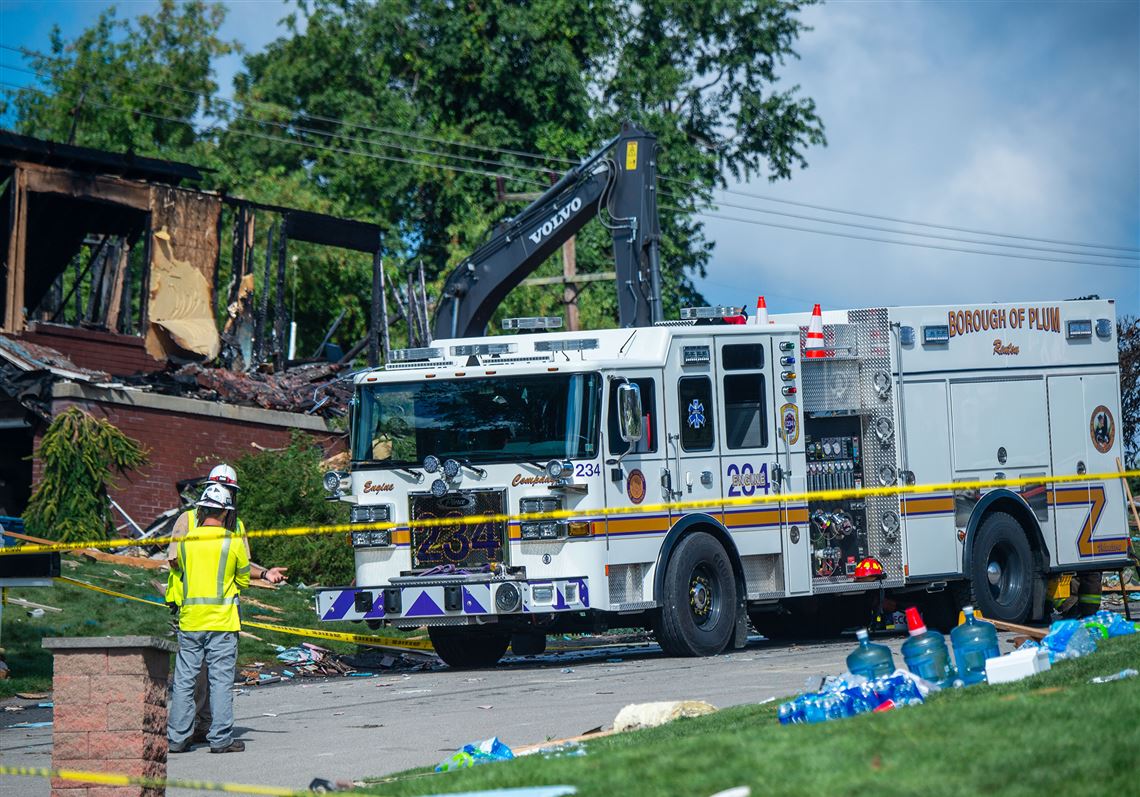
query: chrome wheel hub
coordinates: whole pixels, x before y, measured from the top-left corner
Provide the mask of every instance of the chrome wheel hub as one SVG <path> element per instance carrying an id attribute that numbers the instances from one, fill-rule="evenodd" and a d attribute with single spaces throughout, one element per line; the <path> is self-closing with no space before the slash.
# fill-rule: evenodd
<path id="1" fill-rule="evenodd" d="M 996 586 L 1001 582 L 1002 574 L 1002 566 L 996 561 L 991 561 L 988 565 L 986 571 L 988 581 L 991 586 Z"/>

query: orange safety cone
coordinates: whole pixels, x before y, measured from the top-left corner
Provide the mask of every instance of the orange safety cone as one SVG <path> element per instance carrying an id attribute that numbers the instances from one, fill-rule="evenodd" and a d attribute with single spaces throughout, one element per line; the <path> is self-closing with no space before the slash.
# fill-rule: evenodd
<path id="1" fill-rule="evenodd" d="M 818 303 L 814 305 L 806 337 L 804 356 L 808 358 L 814 358 L 823 357 L 824 336 L 823 329 L 821 308 Z"/>
<path id="2" fill-rule="evenodd" d="M 765 297 L 762 295 L 758 297 L 756 309 L 756 315 L 753 321 L 753 325 L 766 325 L 770 323 L 766 304 Z"/>

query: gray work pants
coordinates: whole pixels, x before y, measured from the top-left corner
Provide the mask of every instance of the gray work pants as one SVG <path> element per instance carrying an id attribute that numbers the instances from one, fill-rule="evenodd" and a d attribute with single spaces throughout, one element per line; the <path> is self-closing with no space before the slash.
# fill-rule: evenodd
<path id="1" fill-rule="evenodd" d="M 193 732 L 196 709 L 195 702 L 195 685 L 204 662 L 210 686 L 209 697 L 212 720 L 207 739 L 212 749 L 227 747 L 232 740 L 233 722 L 232 688 L 236 673 L 238 632 L 204 631 L 180 631 L 178 635 L 179 649 L 177 654 L 168 721 L 168 738 L 171 744 L 181 745 L 189 740 Z"/>

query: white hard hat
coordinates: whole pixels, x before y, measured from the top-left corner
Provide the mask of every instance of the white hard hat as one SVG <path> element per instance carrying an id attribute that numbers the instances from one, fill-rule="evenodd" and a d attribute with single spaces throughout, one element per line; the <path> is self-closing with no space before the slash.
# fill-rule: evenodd
<path id="1" fill-rule="evenodd" d="M 239 489 L 236 472 L 234 468 L 227 464 L 221 464 L 216 466 L 211 470 L 207 480 L 208 483 L 220 484 L 235 489 Z"/>
<path id="2" fill-rule="evenodd" d="M 232 493 L 230 491 L 219 484 L 209 483 L 206 487 L 196 505 L 200 507 L 228 510 L 234 509 Z"/>

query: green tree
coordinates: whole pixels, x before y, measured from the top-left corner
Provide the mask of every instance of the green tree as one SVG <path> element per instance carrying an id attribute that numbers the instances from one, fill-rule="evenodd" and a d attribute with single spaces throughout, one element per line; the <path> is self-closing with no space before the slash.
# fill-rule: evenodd
<path id="1" fill-rule="evenodd" d="M 80 542 L 108 538 L 114 528 L 107 486 L 113 486 L 113 476 L 144 465 L 148 457 L 140 444 L 103 419 L 97 419 L 76 407 L 71 407 L 54 418 L 44 435 L 36 455 L 42 466 L 42 477 L 30 500 L 24 516 L 30 533 L 62 542 Z"/>
<path id="2" fill-rule="evenodd" d="M 218 34 L 226 12 L 219 2 L 162 0 L 155 14 L 142 14 L 133 19 L 119 19 L 113 5 L 101 13 L 95 23 L 71 41 L 65 41 L 57 25 L 51 32 L 49 52 L 26 54 L 26 62 L 39 78 L 26 88 L 9 91 L 3 112 L 14 111 L 18 131 L 43 138 L 109 150 L 209 163 L 213 160 L 208 137 L 196 129 L 199 117 L 214 117 L 219 111 L 211 62 L 236 50 L 236 44 L 222 40 Z"/>
<path id="3" fill-rule="evenodd" d="M 1123 442 L 1125 464 L 1130 469 L 1140 468 L 1140 317 L 1126 315 L 1118 319 L 1117 326 L 1121 390 L 1121 438 Z M 1133 490 L 1140 489 L 1140 479 L 1135 479 Z"/>
<path id="4" fill-rule="evenodd" d="M 10 96 L 21 131 L 59 140 L 194 161 L 215 168 L 208 186 L 258 200 L 368 220 L 382 226 L 389 278 L 401 283 L 421 259 L 436 292 L 451 269 L 482 242 L 497 221 L 522 209 L 520 204 L 499 202 L 494 175 L 502 175 L 508 192 L 537 191 L 610 138 L 628 118 L 657 134 L 660 144 L 663 282 L 666 311 L 701 300 L 693 284 L 708 264 L 713 249 L 695 212 L 729 176 L 785 179 L 806 163 L 806 150 L 826 141 L 813 102 L 793 88 L 778 88 L 779 69 L 805 29 L 798 12 L 816 0 L 716 0 L 698 5 L 681 0 L 499 0 L 457 4 L 443 0 L 309 0 L 285 20 L 285 33 L 260 52 L 248 55 L 235 82 L 235 103 L 220 100 L 210 69 L 210 60 L 235 49 L 217 34 L 225 12 L 217 3 L 164 1 L 155 15 L 120 22 L 110 10 L 72 43 L 54 33 L 50 55 L 29 61 L 44 77 L 47 94 L 28 87 Z M 367 327 L 370 272 L 367 258 L 315 249 L 298 261 L 296 314 L 306 350 L 341 309 L 349 311 L 340 333 L 344 344 L 357 341 Z M 560 313 L 562 288 L 521 286 L 504 303 L 504 314 Z M 611 236 L 594 221 L 578 237 L 579 272 L 611 270 Z M 616 320 L 616 292 L 611 282 L 587 286 L 580 307 L 586 326 L 609 326 Z M 537 273 L 548 276 L 561 270 L 556 257 Z M 222 277 L 231 268 L 223 250 Z"/>
<path id="5" fill-rule="evenodd" d="M 241 489 L 238 500 L 239 513 L 247 528 L 255 530 L 321 526 L 347 522 L 346 504 L 326 501 L 322 482 L 322 452 L 309 435 L 295 431 L 291 441 L 284 450 L 258 452 L 242 457 L 235 463 Z M 254 538 L 250 541 L 253 560 L 268 566 L 287 566 L 293 583 L 346 584 L 353 578 L 354 563 L 353 550 L 344 533 Z"/>
<path id="6" fill-rule="evenodd" d="M 341 0 L 315 0 L 288 22 L 288 33 L 245 61 L 246 71 L 237 81 L 239 105 L 223 138 L 235 190 L 290 175 L 311 188 L 339 212 L 376 222 L 386 229 L 387 258 L 398 265 L 422 260 L 437 288 L 453 265 L 477 247 L 497 220 L 520 209 L 497 202 L 495 180 L 479 171 L 505 175 L 508 191 L 537 191 L 573 162 L 616 134 L 622 120 L 631 118 L 660 136 L 662 172 L 672 180 L 662 188 L 663 276 L 667 309 L 699 299 L 691 281 L 702 272 L 713 250 L 692 210 L 730 175 L 784 179 L 805 162 L 806 147 L 825 142 L 812 100 L 798 97 L 796 87 L 776 92 L 777 69 L 804 28 L 796 13 L 813 1 L 725 0 L 708 4 L 653 0 L 636 4 L 614 0 L 491 0 L 474 5 L 427 0 L 397 0 L 380 4 Z M 579 236 L 578 267 L 584 274 L 612 269 L 610 237 L 601 225 L 593 222 Z M 562 288 L 523 287 L 508 297 L 503 313 L 559 312 Z M 588 287 L 582 313 L 587 326 L 611 325 L 616 319 L 616 297 L 611 283 Z M 367 303 L 366 272 L 358 285 L 358 302 Z M 547 160 L 536 161 L 508 151 L 539 153 Z M 551 261 L 538 273 L 555 274 L 561 265 Z M 317 304 L 328 300 L 317 290 L 308 299 Z"/>

